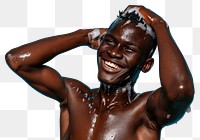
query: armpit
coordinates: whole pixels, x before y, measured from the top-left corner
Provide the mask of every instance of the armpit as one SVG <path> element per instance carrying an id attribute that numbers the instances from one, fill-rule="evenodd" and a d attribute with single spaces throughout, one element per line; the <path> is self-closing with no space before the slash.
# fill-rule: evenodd
<path id="1" fill-rule="evenodd" d="M 144 115 L 143 119 L 142 120 L 143 125 L 147 127 L 148 129 L 156 131 L 154 130 L 160 130 L 161 128 L 154 120 L 150 120 L 148 116 Z"/>
<path id="2" fill-rule="evenodd" d="M 66 98 L 65 100 L 60 103 L 60 108 L 65 107 L 69 106 L 68 105 L 68 102 Z"/>

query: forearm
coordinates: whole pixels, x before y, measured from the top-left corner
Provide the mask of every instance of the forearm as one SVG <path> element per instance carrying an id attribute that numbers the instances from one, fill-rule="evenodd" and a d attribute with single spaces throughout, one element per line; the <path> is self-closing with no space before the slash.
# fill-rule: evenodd
<path id="1" fill-rule="evenodd" d="M 79 30 L 72 33 L 57 36 L 43 39 L 29 44 L 24 45 L 20 47 L 13 49 L 6 54 L 6 59 L 8 63 L 12 68 L 16 70 L 23 66 L 39 66 L 47 62 L 57 55 L 61 53 L 65 52 L 69 50 L 88 43 L 87 34 L 92 30 Z"/>
<path id="2" fill-rule="evenodd" d="M 189 93 L 190 95 L 190 91 L 193 95 L 193 82 L 191 74 L 182 54 L 181 53 L 173 39 L 168 28 L 166 27 L 165 22 L 158 22 L 153 25 L 153 27 L 156 33 L 157 37 L 159 56 L 159 68 L 161 84 L 163 88 L 167 91 L 168 95 L 168 97 L 173 99 L 178 97 L 179 95 L 173 93 Z"/>

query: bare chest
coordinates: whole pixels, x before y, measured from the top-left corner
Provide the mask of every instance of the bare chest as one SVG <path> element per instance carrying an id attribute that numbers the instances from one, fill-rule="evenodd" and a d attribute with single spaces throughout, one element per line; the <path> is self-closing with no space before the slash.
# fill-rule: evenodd
<path id="1" fill-rule="evenodd" d="M 141 102 L 139 103 L 136 102 L 130 105 L 117 105 L 113 104 L 113 105 L 98 106 L 91 100 L 92 101 L 84 100 L 84 101 L 80 99 L 80 102 L 77 103 L 73 105 L 74 106 L 70 109 L 69 126 L 69 131 L 71 134 L 75 134 L 77 135 L 73 135 L 73 139 L 98 140 L 109 140 L 120 139 L 118 140 L 125 139 L 132 139 L 141 126 L 142 122 L 144 107 Z"/>
<path id="2" fill-rule="evenodd" d="M 151 136 L 150 132 L 147 129 L 143 121 L 146 102 L 147 96 L 140 96 L 130 104 L 121 104 L 101 102 L 100 97 L 96 97 L 96 94 L 91 93 L 87 92 L 84 92 L 78 88 L 75 88 L 75 91 L 71 92 L 71 96 L 68 96 L 69 125 L 67 131 L 67 135 L 66 139 L 69 140 L 79 139 L 82 140 L 122 140 L 126 139 L 127 140 L 132 139 L 139 140 L 143 140 L 143 136 L 146 134 Z M 142 137 L 140 134 L 143 134 L 140 132 L 145 132 Z M 153 139 L 156 140 L 156 138 Z M 157 137 L 157 132 L 156 135 Z"/>

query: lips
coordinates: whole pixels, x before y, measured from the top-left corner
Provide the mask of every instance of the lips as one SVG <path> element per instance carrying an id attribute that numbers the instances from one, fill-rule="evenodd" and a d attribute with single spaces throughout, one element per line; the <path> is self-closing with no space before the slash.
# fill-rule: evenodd
<path id="1" fill-rule="evenodd" d="M 121 71 L 123 68 L 117 64 L 109 61 L 107 60 L 101 59 L 101 65 L 104 70 L 111 73 L 115 73 Z"/>

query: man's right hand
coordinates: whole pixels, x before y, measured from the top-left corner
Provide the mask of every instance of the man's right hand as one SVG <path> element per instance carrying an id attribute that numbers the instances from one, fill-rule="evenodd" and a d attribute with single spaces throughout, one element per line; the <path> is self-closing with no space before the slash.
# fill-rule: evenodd
<path id="1" fill-rule="evenodd" d="M 93 49 L 98 49 L 99 46 L 107 31 L 107 28 L 99 28 L 95 29 L 92 31 L 88 33 L 89 46 Z"/>

